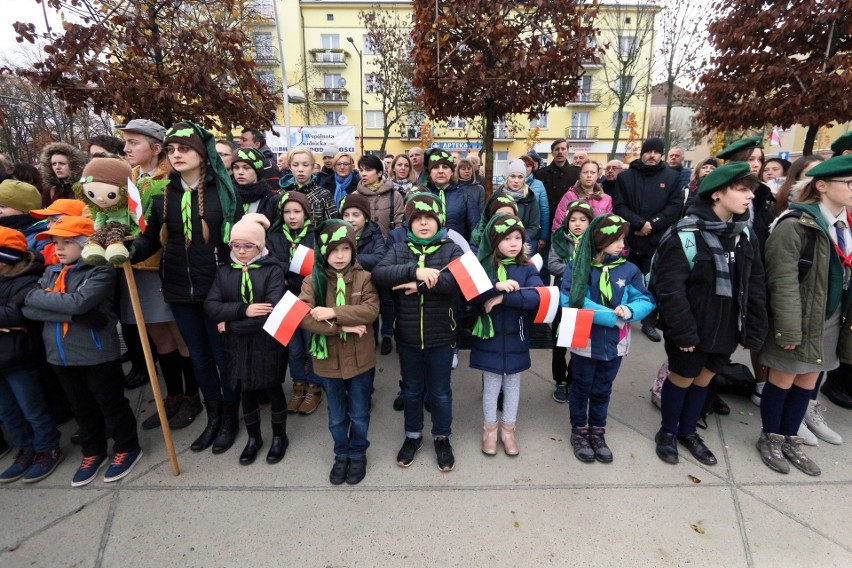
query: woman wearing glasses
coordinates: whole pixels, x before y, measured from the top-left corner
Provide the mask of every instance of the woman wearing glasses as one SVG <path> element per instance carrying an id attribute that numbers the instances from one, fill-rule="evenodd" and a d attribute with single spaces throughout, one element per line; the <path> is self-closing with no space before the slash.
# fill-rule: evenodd
<path id="1" fill-rule="evenodd" d="M 350 154 L 340 153 L 334 157 L 333 165 L 334 175 L 322 178 L 321 184 L 330 192 L 333 197 L 336 208 L 339 208 L 340 201 L 347 195 L 357 190 L 358 185 L 361 180 L 359 173 L 354 169 L 355 165 L 354 159 Z"/>
<path id="2" fill-rule="evenodd" d="M 134 263 L 148 258 L 162 248 L 161 273 L 164 299 L 169 304 L 179 329 L 187 344 L 195 373 L 203 397 L 208 419 L 205 429 L 191 445 L 192 451 L 202 451 L 213 445 L 213 453 L 222 453 L 231 447 L 237 435 L 239 392 L 230 386 L 225 371 L 221 340 L 214 321 L 205 314 L 203 305 L 220 266 L 228 261 L 230 252 L 227 245 L 232 225 L 243 213 L 225 166 L 215 149 L 215 141 L 211 133 L 190 122 L 180 122 L 167 131 L 164 142 L 172 172 L 162 197 L 155 196 L 145 231 L 134 243 L 132 257 Z"/>

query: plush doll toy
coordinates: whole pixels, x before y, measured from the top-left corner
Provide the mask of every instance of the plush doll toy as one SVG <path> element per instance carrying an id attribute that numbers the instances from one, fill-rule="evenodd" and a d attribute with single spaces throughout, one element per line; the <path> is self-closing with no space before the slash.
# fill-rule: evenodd
<path id="1" fill-rule="evenodd" d="M 87 205 L 93 217 L 96 231 L 88 240 L 82 252 L 82 257 L 85 263 L 91 265 L 106 264 L 118 265 L 128 260 L 129 252 L 124 243 L 126 238 L 138 236 L 140 232 L 135 216 L 128 210 L 127 185 L 131 172 L 131 167 L 123 160 L 115 158 L 94 158 L 84 169 L 80 181 L 74 185 L 75 195 Z"/>

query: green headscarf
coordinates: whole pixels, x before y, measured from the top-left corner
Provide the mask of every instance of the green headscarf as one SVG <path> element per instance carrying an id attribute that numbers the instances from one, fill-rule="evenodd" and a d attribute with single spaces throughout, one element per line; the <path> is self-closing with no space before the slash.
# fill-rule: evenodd
<path id="1" fill-rule="evenodd" d="M 571 287 L 569 298 L 569 307 L 576 308 L 582 308 L 584 304 L 586 293 L 588 289 L 591 269 L 595 257 L 599 251 L 594 243 L 596 234 L 600 231 L 607 235 L 616 235 L 627 222 L 619 216 L 611 214 L 603 214 L 593 219 L 589 227 L 581 238 L 573 260 Z"/>

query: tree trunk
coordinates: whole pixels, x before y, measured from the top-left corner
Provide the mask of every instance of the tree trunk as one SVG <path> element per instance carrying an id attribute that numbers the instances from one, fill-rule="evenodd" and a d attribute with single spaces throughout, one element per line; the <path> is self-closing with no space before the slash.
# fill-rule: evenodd
<path id="1" fill-rule="evenodd" d="M 494 143 L 494 127 L 496 119 L 493 101 L 489 101 L 486 109 L 485 120 L 484 146 L 485 156 L 484 160 L 485 166 L 485 173 L 484 186 L 486 199 L 491 195 L 493 188 Z"/>
<path id="2" fill-rule="evenodd" d="M 670 150 L 672 146 L 671 133 L 671 118 L 673 103 L 674 76 L 669 75 L 667 83 L 666 107 L 664 123 L 664 147 L 666 150 Z"/>
<path id="3" fill-rule="evenodd" d="M 803 148 L 803 156 L 808 156 L 813 154 L 813 150 L 815 142 L 819 129 L 819 125 L 810 125 L 807 130 Z"/>
<path id="4" fill-rule="evenodd" d="M 621 129 L 623 122 L 623 111 L 626 101 L 620 101 L 617 111 L 617 115 L 613 138 L 613 142 L 611 150 L 608 157 L 608 161 L 616 159 L 618 143 L 620 139 Z"/>

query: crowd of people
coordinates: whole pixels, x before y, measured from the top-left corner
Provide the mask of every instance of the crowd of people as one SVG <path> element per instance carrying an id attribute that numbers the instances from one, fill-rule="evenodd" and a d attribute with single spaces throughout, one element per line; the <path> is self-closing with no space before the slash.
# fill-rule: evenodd
<path id="1" fill-rule="evenodd" d="M 437 467 L 445 473 L 454 469 L 452 372 L 458 365 L 459 338 L 470 333 L 470 367 L 482 372 L 482 453 L 519 455 L 517 430 L 522 373 L 529 368 L 532 331 L 545 286 L 558 286 L 560 306 L 591 314 L 590 339 L 569 348 L 556 346 L 564 310 L 551 323 L 554 401 L 568 404 L 571 450 L 579 461 L 610 463 L 615 459 L 606 439 L 607 407 L 623 357 L 629 355 L 632 323 L 666 350 L 658 392 L 662 418 L 654 443 L 660 460 L 677 464 L 679 445 L 704 465 L 718 460 L 696 430 L 706 412 L 731 412 L 713 387 L 738 345 L 751 351 L 754 380 L 752 400 L 761 407 L 762 430 L 755 433 L 757 451 L 769 469 L 788 474 L 791 465 L 812 476 L 821 472 L 801 447 L 821 439 L 837 445 L 843 440 L 825 421 L 817 393 L 852 409 L 852 335 L 848 321 L 852 307 L 852 132 L 834 141 L 831 158 L 765 159 L 761 137 L 744 138 L 687 169 L 682 148 L 665 149 L 661 139 L 645 139 L 638 160 L 600 164 L 554 140 L 548 165 L 533 151 L 508 163 L 504 183 L 486 196 L 479 157 L 416 147 L 396 156 L 353 155 L 328 148 L 318 157 L 302 146 L 275 157 L 260 131 L 246 128 L 234 144 L 186 120 L 167 128 L 149 119 L 134 119 L 119 129 L 122 137 L 100 136 L 88 141 L 88 155 L 63 142 L 46 145 L 39 165 L 0 163 L 0 421 L 16 453 L 0 481 L 34 483 L 49 476 L 64 458 L 57 425 L 74 416 L 82 459 L 71 486 L 88 485 L 105 466 L 105 483 L 124 478 L 143 457 L 136 428 L 155 429 L 162 423 L 156 413 L 138 424 L 124 392 L 149 381 L 132 298 L 136 293 L 165 389 L 165 418 L 172 429 L 188 428 L 203 412 L 206 419 L 190 449 L 225 454 L 237 440 L 241 417 L 248 437 L 238 463 L 252 465 L 265 445 L 259 406 L 270 404 L 269 465 L 282 461 L 288 448 L 287 415 L 311 415 L 326 401 L 334 457 L 329 482 L 356 484 L 366 477 L 369 426 L 377 356 L 399 355 L 401 380 L 393 408 L 403 413 L 403 441 L 395 461 L 408 468 L 424 442 L 424 409 L 429 412 Z M 306 305 L 307 312 L 285 346 L 263 328 L 275 307 L 293 295 Z M 467 297 L 448 266 L 470 249 L 490 282 L 489 290 Z M 0 456 L 12 450 L 0 435 Z M 120 267 L 132 264 L 132 283 Z M 284 394 L 288 369 L 293 390 Z"/>

